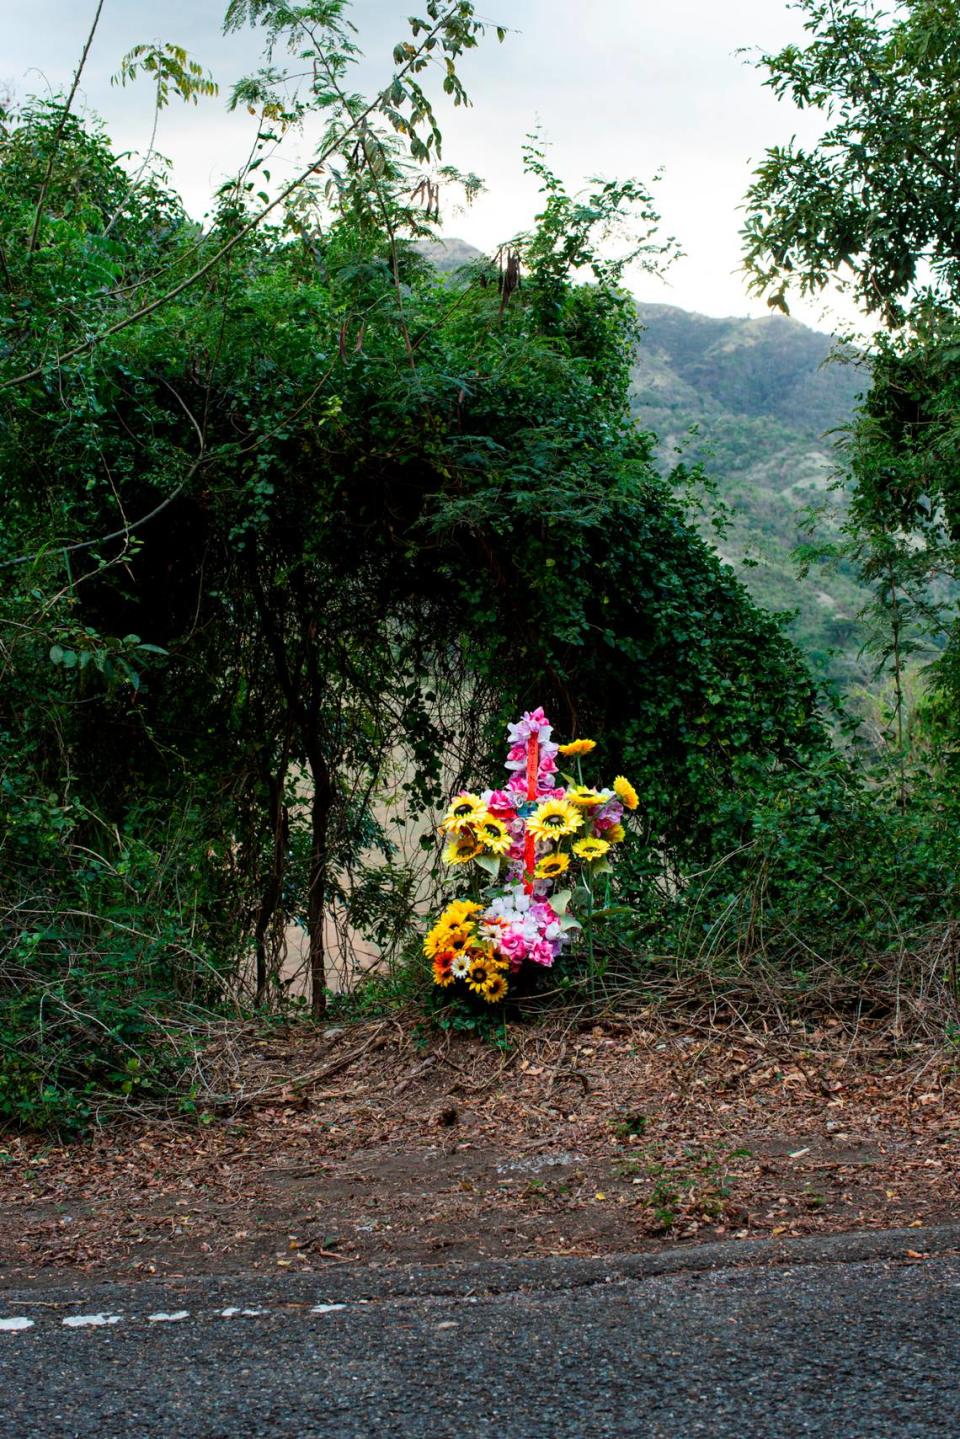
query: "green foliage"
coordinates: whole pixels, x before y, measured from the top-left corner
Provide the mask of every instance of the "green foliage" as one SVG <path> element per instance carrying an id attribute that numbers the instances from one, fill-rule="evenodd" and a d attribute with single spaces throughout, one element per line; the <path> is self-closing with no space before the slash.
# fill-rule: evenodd
<path id="1" fill-rule="evenodd" d="M 813 294 L 832 282 L 848 288 L 864 312 L 881 318 L 890 333 L 875 335 L 868 348 L 873 384 L 845 445 L 850 509 L 832 553 L 852 565 L 870 592 L 866 648 L 895 685 L 894 722 L 901 774 L 899 803 L 902 810 L 908 800 L 904 732 L 906 675 L 919 656 L 929 662 L 949 644 L 937 682 L 955 686 L 957 563 L 956 430 L 951 399 L 956 393 L 958 252 L 957 78 L 960 61 L 960 12 L 956 4 L 909 0 L 890 11 L 846 0 L 831 4 L 802 0 L 810 42 L 761 59 L 774 92 L 822 112 L 828 127 L 812 152 L 792 145 L 769 152 L 747 196 L 746 262 L 756 288 L 782 309 L 790 286 Z"/>
<path id="2" fill-rule="evenodd" d="M 956 143 L 960 128 L 960 9 L 955 0 L 904 0 L 891 8 L 869 0 L 798 0 L 810 41 L 760 58 L 767 84 L 779 98 L 790 98 L 798 108 L 820 110 L 828 125 L 815 147 L 808 150 L 794 142 L 768 150 L 747 196 L 748 217 L 744 230 L 746 267 L 769 303 L 785 309 L 788 288 L 815 295 L 831 283 L 847 287 L 864 310 L 894 325 L 903 322 L 905 298 L 948 299 L 956 294 L 960 277 L 960 177 L 956 162 Z"/>
<path id="3" fill-rule="evenodd" d="M 504 721 L 540 702 L 567 733 L 591 733 L 641 792 L 642 831 L 594 936 L 599 958 L 584 982 L 751 965 L 810 987 L 820 964 L 859 980 L 888 964 L 906 935 L 953 912 L 957 859 L 950 706 L 929 690 L 905 724 L 902 698 L 921 611 L 903 575 L 930 558 L 896 531 L 927 532 L 942 557 L 953 514 L 951 465 L 934 468 L 924 444 L 950 444 L 949 334 L 941 325 L 943 408 L 925 360 L 915 383 L 925 412 L 893 408 L 906 352 L 890 350 L 888 382 L 871 397 L 850 523 L 870 547 L 852 559 L 875 592 L 886 627 L 876 653 L 900 686 L 867 777 L 830 747 L 810 676 L 780 623 L 762 612 L 692 524 L 678 481 L 658 468 L 655 441 L 629 410 L 637 311 L 618 285 L 626 255 L 656 269 L 673 248 L 657 240 L 651 194 L 638 182 L 591 181 L 584 195 L 569 195 L 535 147 L 527 155 L 544 197 L 536 224 L 495 261 L 443 276 L 417 251 L 455 177 L 409 166 L 438 154 L 437 117 L 420 87 L 435 68 L 452 99 L 464 101 L 456 66 L 481 35 L 470 4 L 429 4 L 396 54 L 397 78 L 370 102 L 348 90 L 356 44 L 341 0 L 303 5 L 233 4 L 227 22 L 264 26 L 269 64 L 233 94 L 255 110 L 254 160 L 221 192 L 213 225 L 201 232 L 153 170 L 131 181 L 101 131 L 44 102 L 8 118 L 0 138 L 0 457 L 7 501 L 0 523 L 0 779 L 5 799 L 0 864 L 0 1114 L 17 1123 L 77 1125 L 115 1105 L 192 1087 L 186 1073 L 200 1012 L 281 997 L 284 936 L 293 924 L 307 931 L 314 1013 L 323 1012 L 331 976 L 326 927 L 333 916 L 408 963 L 421 893 L 394 819 L 424 816 L 451 784 L 482 779 L 499 756 Z M 314 171 L 276 192 L 266 171 L 266 150 L 308 115 L 323 122 Z M 775 418 L 800 443 L 810 439 L 816 385 L 801 385 Z M 395 1004 L 411 992 L 403 964 L 368 989 L 359 1004 Z M 286 49 L 314 80 L 294 101 L 277 59 Z M 740 456 L 768 432 L 732 427 L 718 441 Z M 23 245 L 45 186 L 38 247 Z M 732 395 L 714 373 L 716 406 L 728 415 Z"/>
<path id="4" fill-rule="evenodd" d="M 8 260 L 3 450 L 9 497 L 0 534 L 6 676 L 4 776 L 23 775 L 10 804 L 28 807 L 47 794 L 54 809 L 86 817 L 63 843 L 24 950 L 18 920 L 7 938 L 18 956 L 0 980 L 12 1014 L 7 1042 L 22 1056 L 40 1050 L 41 994 L 61 995 L 68 938 L 47 941 L 58 906 L 89 915 L 81 994 L 68 1001 L 85 1019 L 48 1061 L 56 1093 L 109 1092 L 116 1044 L 130 1045 L 146 1073 L 151 1046 L 175 1062 L 160 1015 L 182 999 L 178 954 L 210 1005 L 237 991 L 253 962 L 259 1000 L 272 993 L 289 924 L 308 930 L 315 1011 L 327 995 L 326 917 L 337 907 L 389 952 L 409 936 L 416 897 L 377 802 L 398 763 L 408 812 L 429 806 L 441 788 L 440 760 L 451 724 L 463 733 L 465 778 L 482 770 L 505 718 L 531 700 L 551 704 L 565 723 L 596 728 L 646 791 L 647 849 L 696 855 L 731 789 L 738 755 L 769 762 L 822 744 L 810 684 L 795 653 L 691 529 L 627 409 L 634 312 L 596 260 L 597 285 L 580 287 L 562 274 L 641 194 L 637 186 L 602 186 L 580 217 L 576 255 L 563 257 L 561 238 L 573 204 L 540 165 L 549 196 L 538 230 L 522 244 L 523 290 L 499 294 L 485 270 L 446 282 L 411 249 L 406 173 L 388 136 L 341 154 L 342 186 L 298 198 L 275 228 L 244 231 L 245 188 L 224 195 L 216 229 L 202 236 L 156 179 L 131 187 L 102 134 L 70 120 L 62 130 L 41 249 Z M 9 127 L 0 154 L 3 253 L 11 258 L 37 181 L 29 162 L 61 118 L 51 105 L 29 109 Z M 135 902 L 145 913 L 132 951 L 107 947 L 121 899 L 111 873 L 129 852 L 152 855 L 157 888 Z M 49 1085 L 38 1070 L 24 1070 L 8 1112 L 32 1123 Z M 240 234 L 209 287 L 175 284 Z M 106 870 L 86 873 L 90 832 L 112 836 Z M 23 870 L 3 869 L 9 914 L 23 906 Z M 119 1010 L 103 1045 L 94 993 Z M 77 352 L 82 335 L 111 335 Z M 128 1025 L 155 1016 L 137 1040 Z"/>
<path id="5" fill-rule="evenodd" d="M 715 831 L 713 860 L 668 882 L 657 869 L 630 861 L 621 877 L 621 893 L 632 902 L 633 919 L 607 934 L 611 972 L 623 982 L 648 984 L 652 994 L 689 975 L 706 975 L 716 994 L 763 996 L 783 1013 L 799 1013 L 826 1002 L 909 1006 L 924 990 L 931 1002 L 957 1002 L 948 957 L 942 954 L 924 972 L 920 957 L 931 936 L 951 922 L 958 902 L 958 815 L 952 761 L 933 745 L 916 744 L 909 779 L 910 804 L 902 810 L 897 803 L 901 774 L 894 755 L 886 784 L 881 770 L 872 770 L 869 782 L 839 753 L 752 783 L 748 775 Z"/>

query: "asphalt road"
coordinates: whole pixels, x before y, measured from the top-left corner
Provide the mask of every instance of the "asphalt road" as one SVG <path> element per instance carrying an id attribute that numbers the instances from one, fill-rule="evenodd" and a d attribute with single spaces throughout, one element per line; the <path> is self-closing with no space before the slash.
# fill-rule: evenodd
<path id="1" fill-rule="evenodd" d="M 97 1437 L 101 1439 L 247 1439 L 375 1436 L 379 1439 L 464 1439 L 484 1435 L 521 1439 L 727 1436 L 731 1439 L 784 1439 L 813 1435 L 839 1439 L 951 1439 L 960 1434 L 960 1257 L 941 1253 L 913 1263 L 899 1243 L 885 1260 L 811 1262 L 632 1275 L 592 1265 L 505 1266 L 472 1269 L 467 1280 L 445 1286 L 428 1270 L 408 1285 L 354 1276 L 279 1278 L 0 1293 L 0 1428 L 9 1439 Z"/>

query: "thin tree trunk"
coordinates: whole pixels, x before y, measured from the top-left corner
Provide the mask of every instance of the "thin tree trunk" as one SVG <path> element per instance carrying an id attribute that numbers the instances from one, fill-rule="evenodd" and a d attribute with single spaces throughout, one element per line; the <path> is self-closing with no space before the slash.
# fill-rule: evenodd
<path id="1" fill-rule="evenodd" d="M 277 775 L 268 775 L 269 808 L 272 842 L 271 862 L 257 915 L 254 932 L 256 968 L 256 1004 L 262 1005 L 266 997 L 269 974 L 266 935 L 280 899 L 289 838 L 289 814 L 283 801 L 288 760 L 288 741 L 284 747 Z"/>
<path id="2" fill-rule="evenodd" d="M 312 744 L 307 756 L 313 782 L 313 795 L 311 803 L 311 848 L 308 885 L 308 906 L 309 966 L 311 982 L 311 1012 L 316 1019 L 325 1015 L 327 1000 L 325 934 L 325 917 L 327 884 L 329 824 L 332 796 L 329 772 L 318 748 Z"/>

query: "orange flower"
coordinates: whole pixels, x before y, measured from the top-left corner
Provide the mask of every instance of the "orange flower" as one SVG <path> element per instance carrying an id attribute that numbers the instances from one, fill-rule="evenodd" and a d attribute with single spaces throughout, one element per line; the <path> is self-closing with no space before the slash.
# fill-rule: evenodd
<path id="1" fill-rule="evenodd" d="M 452 968 L 454 957 L 453 951 L 443 951 L 436 956 L 433 961 L 433 975 L 434 983 L 442 987 L 446 987 L 452 984 L 454 979 Z"/>

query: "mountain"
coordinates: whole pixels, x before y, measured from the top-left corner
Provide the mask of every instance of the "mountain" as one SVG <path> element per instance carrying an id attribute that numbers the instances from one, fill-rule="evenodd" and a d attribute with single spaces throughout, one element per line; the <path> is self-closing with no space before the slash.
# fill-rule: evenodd
<path id="1" fill-rule="evenodd" d="M 790 630 L 818 673 L 846 687 L 865 676 L 858 656 L 864 633 L 857 617 L 868 597 L 850 567 L 813 566 L 801 580 L 792 552 L 809 538 L 803 520 L 815 510 L 818 533 L 829 535 L 839 521 L 838 496 L 829 489 L 837 464 L 834 444 L 870 380 L 854 354 L 837 355 L 833 339 L 780 314 L 759 318 L 711 318 L 672 306 L 636 302 L 643 330 L 633 370 L 631 405 L 641 425 L 658 437 L 658 462 L 669 472 L 681 461 L 687 466 L 702 463 L 730 517 L 724 534 L 718 535 L 707 514 L 699 520 L 704 534 L 766 609 L 791 613 Z M 449 238 L 422 247 L 440 271 L 453 272 L 478 258 L 481 252 L 463 240 Z"/>
<path id="2" fill-rule="evenodd" d="M 793 556 L 794 547 L 808 539 L 803 519 L 816 510 L 818 533 L 829 533 L 838 521 L 837 496 L 828 490 L 837 464 L 835 448 L 839 430 L 849 422 L 870 378 L 851 352 L 839 357 L 832 339 L 783 316 L 717 319 L 688 312 L 676 307 L 638 302 L 637 312 L 644 328 L 633 371 L 632 405 L 639 422 L 658 437 L 658 451 L 663 467 L 702 462 L 731 518 L 722 538 L 704 529 L 764 608 L 795 613 L 790 629 L 819 672 L 845 685 L 863 676 L 858 654 L 863 634 L 856 616 L 868 597 L 850 568 L 814 567 L 800 580 Z"/>

